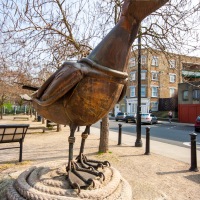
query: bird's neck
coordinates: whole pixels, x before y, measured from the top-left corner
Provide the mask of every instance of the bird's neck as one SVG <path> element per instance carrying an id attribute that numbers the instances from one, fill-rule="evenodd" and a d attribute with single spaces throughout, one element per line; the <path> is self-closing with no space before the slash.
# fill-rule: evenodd
<path id="1" fill-rule="evenodd" d="M 134 38 L 135 38 L 138 31 L 139 23 L 125 19 L 126 18 L 122 17 L 121 18 L 119 22 L 108 34 L 99 44 L 90 54 L 88 57 L 90 59 L 101 65 L 105 66 L 109 68 L 123 72 L 127 72 L 127 67 L 130 49 Z"/>

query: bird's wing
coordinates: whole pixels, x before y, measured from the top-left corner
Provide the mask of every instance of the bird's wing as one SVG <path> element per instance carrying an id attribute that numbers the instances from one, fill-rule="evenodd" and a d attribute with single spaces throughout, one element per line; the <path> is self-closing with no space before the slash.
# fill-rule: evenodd
<path id="1" fill-rule="evenodd" d="M 116 102 L 119 103 L 121 101 L 126 93 L 127 89 L 127 81 L 124 85 L 123 89 L 120 96 L 118 101 Z"/>
<path id="2" fill-rule="evenodd" d="M 81 70 L 79 68 L 75 67 L 73 63 L 69 64 L 68 62 L 67 64 L 65 64 L 47 80 L 38 90 L 33 96 L 33 101 L 34 101 L 43 106 L 45 106 L 49 105 L 53 103 L 64 95 L 71 89 L 83 78 L 83 74 Z"/>

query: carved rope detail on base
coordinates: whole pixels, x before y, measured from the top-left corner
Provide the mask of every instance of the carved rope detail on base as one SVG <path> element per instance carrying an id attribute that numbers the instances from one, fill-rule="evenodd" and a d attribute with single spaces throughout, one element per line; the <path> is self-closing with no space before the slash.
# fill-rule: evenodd
<path id="1" fill-rule="evenodd" d="M 61 170 L 57 168 L 52 169 L 47 167 L 33 167 L 28 170 L 23 172 L 18 178 L 13 185 L 8 186 L 7 195 L 8 200 L 22 200 L 26 199 L 31 200 L 67 200 L 90 199 L 107 199 L 105 200 L 121 199 L 132 200 L 132 194 L 130 185 L 123 179 L 118 171 L 114 167 L 109 168 L 105 168 L 103 172 L 105 173 L 106 180 L 102 182 L 98 177 L 95 181 L 96 185 L 95 189 L 87 190 L 82 190 L 78 196 L 76 189 L 70 189 L 66 183 L 66 179 L 65 168 Z"/>

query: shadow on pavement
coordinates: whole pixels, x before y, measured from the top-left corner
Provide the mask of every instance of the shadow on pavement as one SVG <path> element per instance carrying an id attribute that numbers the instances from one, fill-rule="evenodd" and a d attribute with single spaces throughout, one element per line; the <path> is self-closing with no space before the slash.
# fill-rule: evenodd
<path id="1" fill-rule="evenodd" d="M 197 175 L 193 175 L 185 176 L 186 179 L 187 177 L 187 179 L 197 183 L 198 184 L 200 184 L 200 174 L 195 174 Z"/>

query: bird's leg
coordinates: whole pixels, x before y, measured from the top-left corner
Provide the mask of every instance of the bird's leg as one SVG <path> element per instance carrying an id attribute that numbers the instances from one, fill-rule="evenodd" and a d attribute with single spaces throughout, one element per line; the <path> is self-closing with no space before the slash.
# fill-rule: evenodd
<path id="1" fill-rule="evenodd" d="M 86 126 L 85 130 L 82 134 L 82 139 L 81 143 L 80 152 L 77 158 L 76 157 L 77 162 L 81 164 L 82 168 L 91 169 L 92 171 L 96 171 L 100 166 L 102 168 L 105 166 L 110 166 L 110 163 L 107 161 L 105 161 L 101 162 L 103 161 L 91 160 L 87 159 L 87 157 L 82 153 L 84 152 L 85 140 L 87 139 L 90 128 L 90 125 L 89 125 L 87 126 Z M 94 170 L 95 168 L 96 170 Z"/>
<path id="2" fill-rule="evenodd" d="M 89 125 L 87 126 L 86 126 L 85 130 L 82 134 L 81 136 L 82 136 L 81 144 L 80 149 L 79 155 L 78 155 L 76 159 L 78 161 L 76 162 L 82 163 L 82 166 L 86 168 L 87 168 L 87 165 L 86 167 L 82 161 L 83 161 L 83 155 L 85 143 L 86 138 L 87 139 L 90 127 Z"/>
<path id="3" fill-rule="evenodd" d="M 67 171 L 73 166 L 71 166 L 73 159 L 73 148 L 75 141 L 75 136 L 74 138 L 75 131 L 77 127 L 76 125 L 70 125 L 70 135 L 68 139 L 69 145 L 69 157 Z"/>
<path id="4" fill-rule="evenodd" d="M 68 173 L 68 179 L 72 188 L 78 189 L 79 193 L 80 192 L 80 188 L 86 188 L 92 185 L 93 185 L 94 188 L 94 182 L 93 180 L 97 177 L 103 178 L 104 181 L 104 177 L 105 178 L 102 172 L 99 172 L 90 168 L 91 169 L 85 168 L 83 168 L 81 164 L 78 163 L 73 160 L 73 147 L 75 140 L 74 134 L 77 127 L 78 126 L 72 125 L 70 125 L 70 135 L 68 140 L 69 142 L 69 158 L 68 165 L 66 169 Z M 85 141 L 84 138 L 81 144 L 82 146 L 81 150 L 81 154 L 82 154 L 84 147 L 84 143 Z M 85 129 L 88 131 L 89 130 L 89 126 Z"/>
<path id="5" fill-rule="evenodd" d="M 87 126 L 86 126 L 85 130 L 82 134 L 82 138 L 80 150 L 79 157 L 82 153 L 83 154 L 84 151 L 85 141 L 87 138 L 89 133 L 90 127 L 90 125 L 89 125 Z"/>

